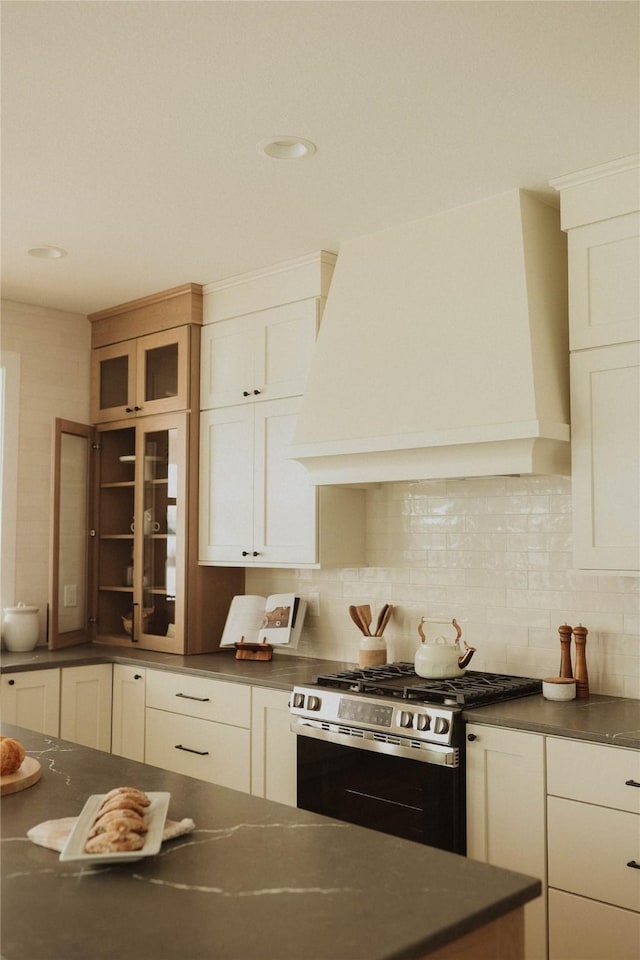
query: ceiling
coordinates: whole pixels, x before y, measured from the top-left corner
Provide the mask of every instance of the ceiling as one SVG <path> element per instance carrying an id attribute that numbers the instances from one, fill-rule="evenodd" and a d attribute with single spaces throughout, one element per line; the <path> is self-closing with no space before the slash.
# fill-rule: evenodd
<path id="1" fill-rule="evenodd" d="M 205 284 L 324 249 L 338 252 L 341 241 L 519 187 L 546 193 L 557 203 L 549 179 L 639 152 L 639 2 L 570 2 L 349 0 L 142 2 L 17 2 L 2 0 L 2 297 L 85 314 L 191 281 Z M 314 157 L 301 161 L 277 161 L 259 153 L 258 142 L 284 134 L 307 138 L 318 146 Z M 61 245 L 69 254 L 58 260 L 33 259 L 26 250 L 41 244 Z"/>

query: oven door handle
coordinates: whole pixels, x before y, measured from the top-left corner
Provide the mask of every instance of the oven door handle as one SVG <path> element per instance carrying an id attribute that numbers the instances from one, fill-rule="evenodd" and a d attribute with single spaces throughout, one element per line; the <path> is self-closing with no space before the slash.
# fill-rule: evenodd
<path id="1" fill-rule="evenodd" d="M 400 739 L 375 734 L 371 731 L 341 724 L 333 724 L 297 717 L 291 720 L 291 731 L 297 735 L 325 741 L 356 749 L 362 749 L 423 762 L 453 767 L 459 767 L 459 748 L 417 741 L 412 741 L 407 738 L 405 742 Z"/>

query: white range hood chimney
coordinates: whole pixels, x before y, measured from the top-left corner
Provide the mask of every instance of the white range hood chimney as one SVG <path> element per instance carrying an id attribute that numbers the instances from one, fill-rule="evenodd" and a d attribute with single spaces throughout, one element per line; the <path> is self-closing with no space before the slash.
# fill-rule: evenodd
<path id="1" fill-rule="evenodd" d="M 566 239 L 560 228 L 558 210 L 519 190 L 344 243 L 340 249 L 290 456 L 304 464 L 316 485 L 517 474 L 569 474 L 569 376 Z"/>

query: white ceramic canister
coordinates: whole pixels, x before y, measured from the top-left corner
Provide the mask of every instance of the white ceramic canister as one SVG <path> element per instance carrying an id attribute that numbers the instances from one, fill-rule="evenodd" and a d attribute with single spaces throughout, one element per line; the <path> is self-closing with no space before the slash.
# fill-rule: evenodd
<path id="1" fill-rule="evenodd" d="M 19 602 L 17 606 L 4 608 L 4 614 L 2 634 L 7 649 L 12 652 L 18 652 L 29 651 L 35 648 L 39 638 L 38 607 Z"/>
<path id="2" fill-rule="evenodd" d="M 383 637 L 362 636 L 359 648 L 359 666 L 362 668 L 383 665 L 387 663 L 387 656 L 386 643 Z"/>
<path id="3" fill-rule="evenodd" d="M 545 699 L 559 701 L 569 701 L 575 699 L 576 695 L 576 680 L 572 678 L 551 677 L 543 679 L 542 692 Z"/>

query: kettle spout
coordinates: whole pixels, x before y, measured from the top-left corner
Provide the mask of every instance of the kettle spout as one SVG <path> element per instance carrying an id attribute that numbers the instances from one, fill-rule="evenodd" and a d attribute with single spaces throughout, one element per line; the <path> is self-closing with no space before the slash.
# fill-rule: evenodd
<path id="1" fill-rule="evenodd" d="M 458 659 L 458 664 L 460 668 L 465 668 L 468 664 L 476 651 L 476 648 L 470 646 L 464 641 L 465 651 Z"/>

